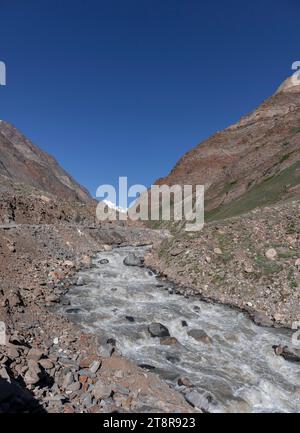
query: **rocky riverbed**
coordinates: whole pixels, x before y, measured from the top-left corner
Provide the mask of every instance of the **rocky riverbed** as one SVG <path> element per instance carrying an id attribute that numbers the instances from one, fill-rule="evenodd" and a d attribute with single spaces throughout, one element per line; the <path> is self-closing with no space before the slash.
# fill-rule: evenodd
<path id="1" fill-rule="evenodd" d="M 272 346 L 291 346 L 292 331 L 281 329 L 258 327 L 245 314 L 234 309 L 201 301 L 199 297 L 179 296 L 177 287 L 165 281 L 160 281 L 153 273 L 143 266 L 143 258 L 148 249 L 144 247 L 125 247 L 99 253 L 93 260 L 93 268 L 79 273 L 76 284 L 66 295 L 60 308 L 60 312 L 69 318 L 90 334 L 102 336 L 102 345 L 99 349 L 100 355 L 106 357 L 121 354 L 140 366 L 146 374 L 155 373 L 176 391 L 182 394 L 187 402 L 195 408 L 211 412 L 300 412 L 300 364 L 289 362 Z"/>
<path id="2" fill-rule="evenodd" d="M 57 308 L 63 296 L 78 279 L 76 272 L 93 268 L 90 257 L 97 252 L 111 249 L 111 245 L 134 244 L 144 244 L 160 236 L 148 230 L 100 229 L 96 227 L 63 224 L 57 225 L 23 225 L 5 227 L 0 229 L 0 338 L 0 412 L 52 412 L 56 413 L 89 412 L 186 412 L 194 410 L 179 393 L 175 392 L 156 375 L 145 371 L 112 350 L 107 351 L 107 342 L 103 341 L 102 334 L 89 334 L 65 317 L 57 314 Z M 6 334 L 5 342 L 2 338 Z"/>

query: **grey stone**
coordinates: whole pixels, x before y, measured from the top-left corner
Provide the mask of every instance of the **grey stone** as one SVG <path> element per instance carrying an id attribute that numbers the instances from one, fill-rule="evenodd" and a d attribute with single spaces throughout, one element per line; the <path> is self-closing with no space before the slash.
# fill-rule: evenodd
<path id="1" fill-rule="evenodd" d="M 58 362 L 65 367 L 71 368 L 74 369 L 79 369 L 79 363 L 76 361 L 72 359 L 65 357 L 59 357 Z"/>
<path id="2" fill-rule="evenodd" d="M 74 382 L 68 386 L 67 389 L 69 391 L 75 392 L 80 390 L 81 386 L 81 383 L 79 382 Z"/>
<path id="3" fill-rule="evenodd" d="M 36 372 L 30 369 L 25 373 L 24 380 L 27 385 L 33 385 L 37 384 L 40 380 L 39 374 Z"/>
<path id="4" fill-rule="evenodd" d="M 113 354 L 114 349 L 113 345 L 109 344 L 102 344 L 97 347 L 97 354 L 103 358 L 107 358 L 111 357 L 112 352 Z"/>
<path id="5" fill-rule="evenodd" d="M 18 352 L 17 348 L 12 345 L 10 345 L 7 350 L 7 354 L 9 357 L 9 358 L 14 360 L 20 356 L 19 351 Z"/>
<path id="6" fill-rule="evenodd" d="M 256 324 L 259 326 L 268 327 L 272 327 L 274 324 L 273 320 L 268 317 L 265 313 L 261 312 L 255 312 L 252 317 L 255 324 Z"/>
<path id="7" fill-rule="evenodd" d="M 92 399 L 91 395 L 87 393 L 83 394 L 82 393 L 81 400 L 82 404 L 87 408 L 89 408 L 93 406 Z"/>
<path id="8" fill-rule="evenodd" d="M 153 322 L 148 326 L 148 330 L 152 337 L 166 337 L 170 336 L 170 334 L 168 330 L 165 326 L 160 323 Z"/>
<path id="9" fill-rule="evenodd" d="M 40 350 L 35 348 L 31 348 L 28 353 L 27 355 L 27 359 L 29 359 L 33 360 L 38 361 L 42 358 L 43 354 L 43 351 Z"/>
<path id="10" fill-rule="evenodd" d="M 124 258 L 123 263 L 124 265 L 129 266 L 134 266 L 143 267 L 144 265 L 144 259 L 143 257 L 139 257 L 134 254 L 135 253 L 130 253 L 129 255 Z"/>
<path id="11" fill-rule="evenodd" d="M 101 380 L 97 381 L 93 390 L 93 394 L 94 396 L 97 400 L 108 399 L 111 395 L 112 391 L 112 387 L 103 383 Z"/>
<path id="12" fill-rule="evenodd" d="M 91 373 L 95 374 L 99 369 L 101 365 L 101 362 L 96 360 L 95 361 L 94 360 L 90 366 L 90 369 Z"/>
<path id="13" fill-rule="evenodd" d="M 33 371 L 38 374 L 42 373 L 41 372 L 41 370 L 40 366 L 36 360 L 30 359 L 29 358 L 27 365 L 29 370 Z"/>
<path id="14" fill-rule="evenodd" d="M 51 370 L 54 366 L 53 362 L 48 359 L 41 359 L 40 361 L 39 359 L 39 364 L 46 370 Z"/>
<path id="15" fill-rule="evenodd" d="M 72 373 L 70 372 L 68 373 L 64 376 L 63 383 L 62 385 L 64 389 L 68 388 L 74 381 L 74 378 Z"/>

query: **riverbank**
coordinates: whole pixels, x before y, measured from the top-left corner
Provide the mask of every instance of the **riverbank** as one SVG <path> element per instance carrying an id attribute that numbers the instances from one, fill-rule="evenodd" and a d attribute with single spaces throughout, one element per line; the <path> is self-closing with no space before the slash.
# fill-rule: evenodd
<path id="1" fill-rule="evenodd" d="M 127 246 L 99 253 L 93 259 L 93 268 L 79 272 L 78 277 L 79 286 L 72 287 L 64 299 L 68 303 L 59 307 L 60 312 L 65 315 L 89 333 L 106 336 L 116 351 L 143 368 L 145 372 L 155 373 L 192 405 L 207 412 L 296 412 L 300 410 L 300 389 L 297 385 L 300 366 L 289 362 L 278 355 L 273 346 L 285 347 L 291 344 L 292 332 L 282 329 L 258 327 L 244 314 L 237 310 L 218 304 L 204 302 L 197 296 L 179 295 L 177 286 L 159 278 L 142 265 L 147 248 Z"/>
<path id="2" fill-rule="evenodd" d="M 69 320 L 70 313 L 57 314 L 57 308 L 77 309 L 68 298 L 69 288 L 85 293 L 85 300 L 94 299 L 88 295 L 83 281 L 78 280 L 80 274 L 97 275 L 99 264 L 90 259 L 100 252 L 104 260 L 114 246 L 154 245 L 151 254 L 146 257 L 146 265 L 154 268 L 178 284 L 174 291 L 167 281 L 158 282 L 154 291 L 165 285 L 164 294 L 156 294 L 161 301 L 152 317 L 171 302 L 169 298 L 181 291 L 186 297 L 196 294 L 198 298 L 177 297 L 172 304 L 185 305 L 180 319 L 173 330 L 167 320 L 166 325 L 171 329 L 168 344 L 159 344 L 159 352 L 166 354 L 169 350 L 176 352 L 186 344 L 186 326 L 196 319 L 200 320 L 201 328 L 195 324 L 195 329 L 207 333 L 208 341 L 212 338 L 213 344 L 206 347 L 200 342 L 200 352 L 193 352 L 198 343 L 189 339 L 188 347 L 195 359 L 202 359 L 204 351 L 208 350 L 208 365 L 216 358 L 214 344 L 223 339 L 221 329 L 214 335 L 219 319 L 214 324 L 210 323 L 211 314 L 205 310 L 221 308 L 220 314 L 228 310 L 222 306 L 208 304 L 200 309 L 200 316 L 193 309 L 192 316 L 183 317 L 199 300 L 199 295 L 207 297 L 207 290 L 201 291 L 203 280 L 197 281 L 200 269 L 209 276 L 215 275 L 220 284 L 217 289 L 209 292 L 216 301 L 256 313 L 260 310 L 254 301 L 251 306 L 240 302 L 231 302 L 245 296 L 245 302 L 252 302 L 242 290 L 249 281 L 252 273 L 246 270 L 247 261 L 229 262 L 229 245 L 236 245 L 235 238 L 241 246 L 247 237 L 249 219 L 243 223 L 225 222 L 210 226 L 198 236 L 180 235 L 170 238 L 167 233 L 139 228 L 118 227 L 107 229 L 71 224 L 42 225 L 18 224 L 0 229 L 0 273 L 1 281 L 0 318 L 7 326 L 8 345 L 0 347 L 0 375 L 6 386 L 0 394 L 0 411 L 7 412 L 19 411 L 48 412 L 182 412 L 195 411 L 197 406 L 210 411 L 221 410 L 218 401 L 208 384 L 199 385 L 199 378 L 192 375 L 192 383 L 188 377 L 190 373 L 184 370 L 175 379 L 149 359 L 139 360 L 123 345 L 110 333 L 100 331 L 96 333 Z M 280 265 L 287 264 L 276 282 L 277 272 L 271 273 L 275 289 L 266 305 L 275 305 L 279 283 L 283 281 L 285 291 L 287 270 L 293 269 L 293 278 L 297 276 L 294 264 L 298 255 L 298 234 L 296 214 L 298 209 L 295 205 L 293 213 L 282 212 L 282 228 L 289 222 L 288 247 L 276 243 L 277 258 L 271 261 L 271 269 L 277 269 L 277 260 L 284 260 Z M 276 356 L 272 346 L 286 343 L 275 335 L 262 348 L 267 352 L 268 362 L 283 371 L 279 384 L 289 376 L 289 368 L 283 358 Z M 231 411 L 251 411 L 251 395 L 234 400 L 231 385 L 222 383 L 223 389 Z M 258 229 L 255 247 L 265 238 L 269 239 L 263 228 L 269 215 L 264 214 L 263 224 L 254 214 Z M 117 306 L 128 288 L 124 288 L 125 292 L 105 292 L 99 295 L 101 300 L 111 299 Z M 268 317 L 265 313 L 258 317 L 260 324 L 285 326 L 287 322 Z M 239 353 L 233 330 L 229 341 L 225 336 L 226 354 L 232 349 Z M 168 361 L 172 371 L 178 369 L 178 354 L 174 353 Z M 135 313 L 126 313 L 121 318 L 128 324 L 135 323 Z M 238 362 L 235 368 L 234 352 L 228 363 L 234 373 L 245 361 Z M 238 314 L 235 310 L 227 318 L 234 328 Z M 114 273 L 122 275 L 133 268 L 126 270 L 120 262 Z M 264 275 L 257 287 L 262 292 L 269 276 Z M 151 296 L 151 284 L 143 289 L 140 296 Z M 286 232 L 273 225 L 282 243 Z M 234 291 L 231 286 L 241 278 L 242 267 L 243 283 Z M 249 357 L 249 351 L 257 352 L 258 346 L 246 347 L 245 358 Z M 206 378 L 207 369 L 198 367 L 201 377 Z M 100 288 L 110 275 L 102 275 L 99 282 Z M 294 387 L 293 401 L 298 398 L 299 388 Z M 226 279 L 219 278 L 226 268 Z M 148 336 L 152 348 L 157 344 Z M 201 398 L 204 390 L 207 394 L 208 400 Z M 275 247 L 271 238 L 266 245 Z M 129 310 L 136 304 L 127 305 L 123 305 Z M 286 305 L 290 305 L 296 298 L 292 297 Z M 294 307 L 296 314 L 300 305 L 296 303 Z M 134 323 L 124 316 L 133 317 Z M 253 276 L 252 284 L 258 281 Z M 253 326 L 246 321 L 248 328 Z M 273 389 L 271 384 L 267 393 Z"/>
<path id="3" fill-rule="evenodd" d="M 0 345 L 0 412 L 62 412 L 66 413 L 79 412 L 128 412 L 150 410 L 161 412 L 187 412 L 193 409 L 181 396 L 172 390 L 156 376 L 141 369 L 118 354 L 113 348 L 107 353 L 108 343 L 102 339 L 102 335 L 92 335 L 70 322 L 67 318 L 57 314 L 55 310 L 62 297 L 77 280 L 76 273 L 80 270 L 88 270 L 93 266 L 90 257 L 97 252 L 111 249 L 111 245 L 134 244 L 146 244 L 157 241 L 157 235 L 148 230 L 122 229 L 102 229 L 77 225 L 60 224 L 52 225 L 27 225 L 10 226 L 0 229 L 0 251 L 1 255 L 0 268 L 1 285 L 0 298 L 0 319 L 6 326 L 6 345 Z M 125 380 L 129 381 L 127 387 L 123 386 Z"/>
<path id="4" fill-rule="evenodd" d="M 300 224 L 299 201 L 294 201 L 268 208 L 257 209 L 243 216 L 206 224 L 202 231 L 194 233 L 187 233 L 183 231 L 175 231 L 173 238 L 166 239 L 151 252 L 146 259 L 146 265 L 158 271 L 161 275 L 181 286 L 184 293 L 198 295 L 205 299 L 233 306 L 249 313 L 256 323 L 266 326 L 278 326 L 292 328 L 300 321 Z"/>

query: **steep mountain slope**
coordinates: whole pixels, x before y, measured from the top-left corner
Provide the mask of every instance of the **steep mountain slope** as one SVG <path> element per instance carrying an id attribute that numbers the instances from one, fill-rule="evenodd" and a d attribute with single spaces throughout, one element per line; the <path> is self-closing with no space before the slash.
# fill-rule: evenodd
<path id="1" fill-rule="evenodd" d="M 229 127 L 223 131 L 217 133 L 187 153 L 181 158 L 168 176 L 158 180 L 156 184 L 200 184 L 205 185 L 206 193 L 206 207 L 207 219 L 218 219 L 233 216 L 250 210 L 258 206 L 269 204 L 287 198 L 300 196 L 300 85 L 295 84 L 292 78 L 288 78 L 280 87 L 276 93 L 264 102 L 252 113 L 244 117 L 236 124 Z"/>
<path id="2" fill-rule="evenodd" d="M 79 201 L 85 203 L 90 202 L 92 199 L 87 190 L 80 185 L 67 173 L 61 168 L 54 158 L 41 150 L 36 146 L 14 127 L 6 122 L 0 120 L 0 187 L 2 191 L 8 189 L 15 183 L 26 185 L 51 194 L 61 199 L 71 201 Z"/>
<path id="3" fill-rule="evenodd" d="M 275 94 L 264 102 L 257 110 L 241 119 L 238 123 L 216 134 L 183 156 L 168 176 L 159 180 L 157 184 L 204 184 L 206 189 L 206 223 L 200 232 L 186 233 L 183 222 L 173 223 L 158 221 L 150 225 L 157 227 L 170 227 L 174 236 L 155 248 L 146 260 L 147 264 L 181 286 L 183 294 L 198 294 L 205 298 L 238 307 L 248 311 L 258 324 L 269 326 L 276 324 L 293 328 L 300 318 L 300 238 L 299 234 L 300 178 L 300 87 L 290 78 L 283 83 Z"/>

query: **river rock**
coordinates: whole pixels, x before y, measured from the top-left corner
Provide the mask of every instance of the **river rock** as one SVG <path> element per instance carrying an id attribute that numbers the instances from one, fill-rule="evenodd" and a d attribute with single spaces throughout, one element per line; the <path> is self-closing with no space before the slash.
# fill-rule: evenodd
<path id="1" fill-rule="evenodd" d="M 83 264 L 84 266 L 88 266 L 87 267 L 91 265 L 92 261 L 90 257 L 86 255 L 84 255 L 81 259 L 80 261 L 82 265 Z"/>
<path id="2" fill-rule="evenodd" d="M 73 383 L 74 383 L 74 377 L 72 373 L 70 372 L 69 372 L 64 376 L 62 386 L 65 390 L 66 389 Z"/>
<path id="3" fill-rule="evenodd" d="M 70 268 L 74 268 L 75 266 L 74 262 L 69 260 L 66 260 L 65 262 L 64 260 L 63 267 Z"/>
<path id="4" fill-rule="evenodd" d="M 76 285 L 78 286 L 82 286 L 87 283 L 85 277 L 81 275 L 80 275 L 77 280 Z"/>
<path id="5" fill-rule="evenodd" d="M 187 333 L 189 336 L 200 342 L 202 342 L 206 344 L 208 344 L 212 343 L 212 338 L 207 335 L 206 332 L 200 329 L 192 329 L 187 332 Z"/>
<path id="6" fill-rule="evenodd" d="M 27 355 L 27 359 L 30 360 L 38 361 L 42 358 L 43 354 L 43 351 L 40 350 L 35 348 L 31 348 L 28 353 Z"/>
<path id="7" fill-rule="evenodd" d="M 111 386 L 105 384 L 100 380 L 98 380 L 95 385 L 93 392 L 94 397 L 98 400 L 106 399 L 109 398 L 112 392 L 112 390 Z"/>
<path id="8" fill-rule="evenodd" d="M 194 390 L 185 394 L 185 397 L 188 402 L 189 403 L 194 407 L 208 411 L 209 407 L 209 405 L 207 399 L 207 398 L 196 391 Z"/>
<path id="9" fill-rule="evenodd" d="M 67 310 L 66 308 L 66 313 L 69 314 L 76 314 L 80 313 L 81 309 L 79 308 L 68 308 Z"/>
<path id="10" fill-rule="evenodd" d="M 261 312 L 255 312 L 252 317 L 255 324 L 256 324 L 259 326 L 268 327 L 272 327 L 274 324 L 273 320 L 266 315 L 265 313 Z"/>
<path id="11" fill-rule="evenodd" d="M 89 368 L 91 372 L 91 373 L 95 374 L 99 369 L 101 365 L 101 362 L 97 360 L 96 360 L 92 362 Z"/>
<path id="12" fill-rule="evenodd" d="M 174 257 L 179 255 L 183 253 L 185 250 L 182 248 L 175 248 L 171 250 L 170 255 Z"/>
<path id="13" fill-rule="evenodd" d="M 274 260 L 275 259 L 277 255 L 277 251 L 273 248 L 271 248 L 267 250 L 265 254 L 266 258 L 270 260 Z"/>
<path id="14" fill-rule="evenodd" d="M 292 348 L 291 348 L 287 346 L 283 346 L 279 345 L 280 346 L 273 346 L 274 349 L 276 354 L 277 355 L 281 356 L 288 361 L 293 362 L 300 362 L 300 349 Z"/>
<path id="15" fill-rule="evenodd" d="M 175 355 L 167 355 L 166 358 L 169 362 L 173 363 L 173 364 L 181 362 L 180 361 L 180 357 Z"/>
<path id="16" fill-rule="evenodd" d="M 45 297 L 45 299 L 46 303 L 49 304 L 54 303 L 58 303 L 60 299 L 60 296 L 58 295 L 52 294 Z"/>
<path id="17" fill-rule="evenodd" d="M 9 298 L 9 303 L 10 307 L 16 307 L 24 305 L 22 297 L 19 291 L 20 290 L 13 290 L 10 295 Z"/>
<path id="18" fill-rule="evenodd" d="M 97 353 L 100 357 L 104 358 L 108 358 L 111 357 L 111 356 L 114 351 L 114 346 L 110 344 L 106 343 L 102 344 L 100 344 L 97 348 Z"/>
<path id="19" fill-rule="evenodd" d="M 40 366 L 46 370 L 51 370 L 54 366 L 53 362 L 48 359 L 40 359 L 39 362 Z"/>
<path id="20" fill-rule="evenodd" d="M 193 387 L 193 385 L 189 379 L 185 377 L 183 377 L 178 379 L 178 385 L 180 386 L 184 386 L 189 388 Z"/>
<path id="21" fill-rule="evenodd" d="M 16 346 L 15 346 L 11 344 L 10 344 L 7 349 L 7 354 L 10 359 L 14 360 L 20 356 L 19 352 Z"/>
<path id="22" fill-rule="evenodd" d="M 37 384 L 40 380 L 40 377 L 38 373 L 32 369 L 29 369 L 26 373 L 24 377 L 24 380 L 27 385 L 33 385 Z"/>
<path id="23" fill-rule="evenodd" d="M 31 370 L 35 372 L 39 375 L 41 373 L 41 369 L 39 363 L 35 360 L 29 359 L 27 363 L 28 369 Z"/>
<path id="24" fill-rule="evenodd" d="M 129 255 L 124 258 L 123 263 L 124 265 L 129 266 L 134 266 L 143 267 L 144 265 L 144 259 L 143 257 L 139 257 L 134 254 L 135 253 L 130 253 Z"/>
<path id="25" fill-rule="evenodd" d="M 218 255 L 222 255 L 223 253 L 221 249 L 217 247 L 218 248 L 214 248 L 214 253 Z"/>
<path id="26" fill-rule="evenodd" d="M 68 391 L 75 392 L 79 391 L 81 387 L 81 383 L 78 381 L 79 382 L 74 382 L 67 387 Z"/>
<path id="27" fill-rule="evenodd" d="M 163 345 L 171 345 L 178 344 L 178 340 L 174 337 L 161 337 L 160 340 L 160 344 Z"/>
<path id="28" fill-rule="evenodd" d="M 165 326 L 160 323 L 153 322 L 148 326 L 148 330 L 152 337 L 169 337 L 170 335 L 169 331 Z"/>

